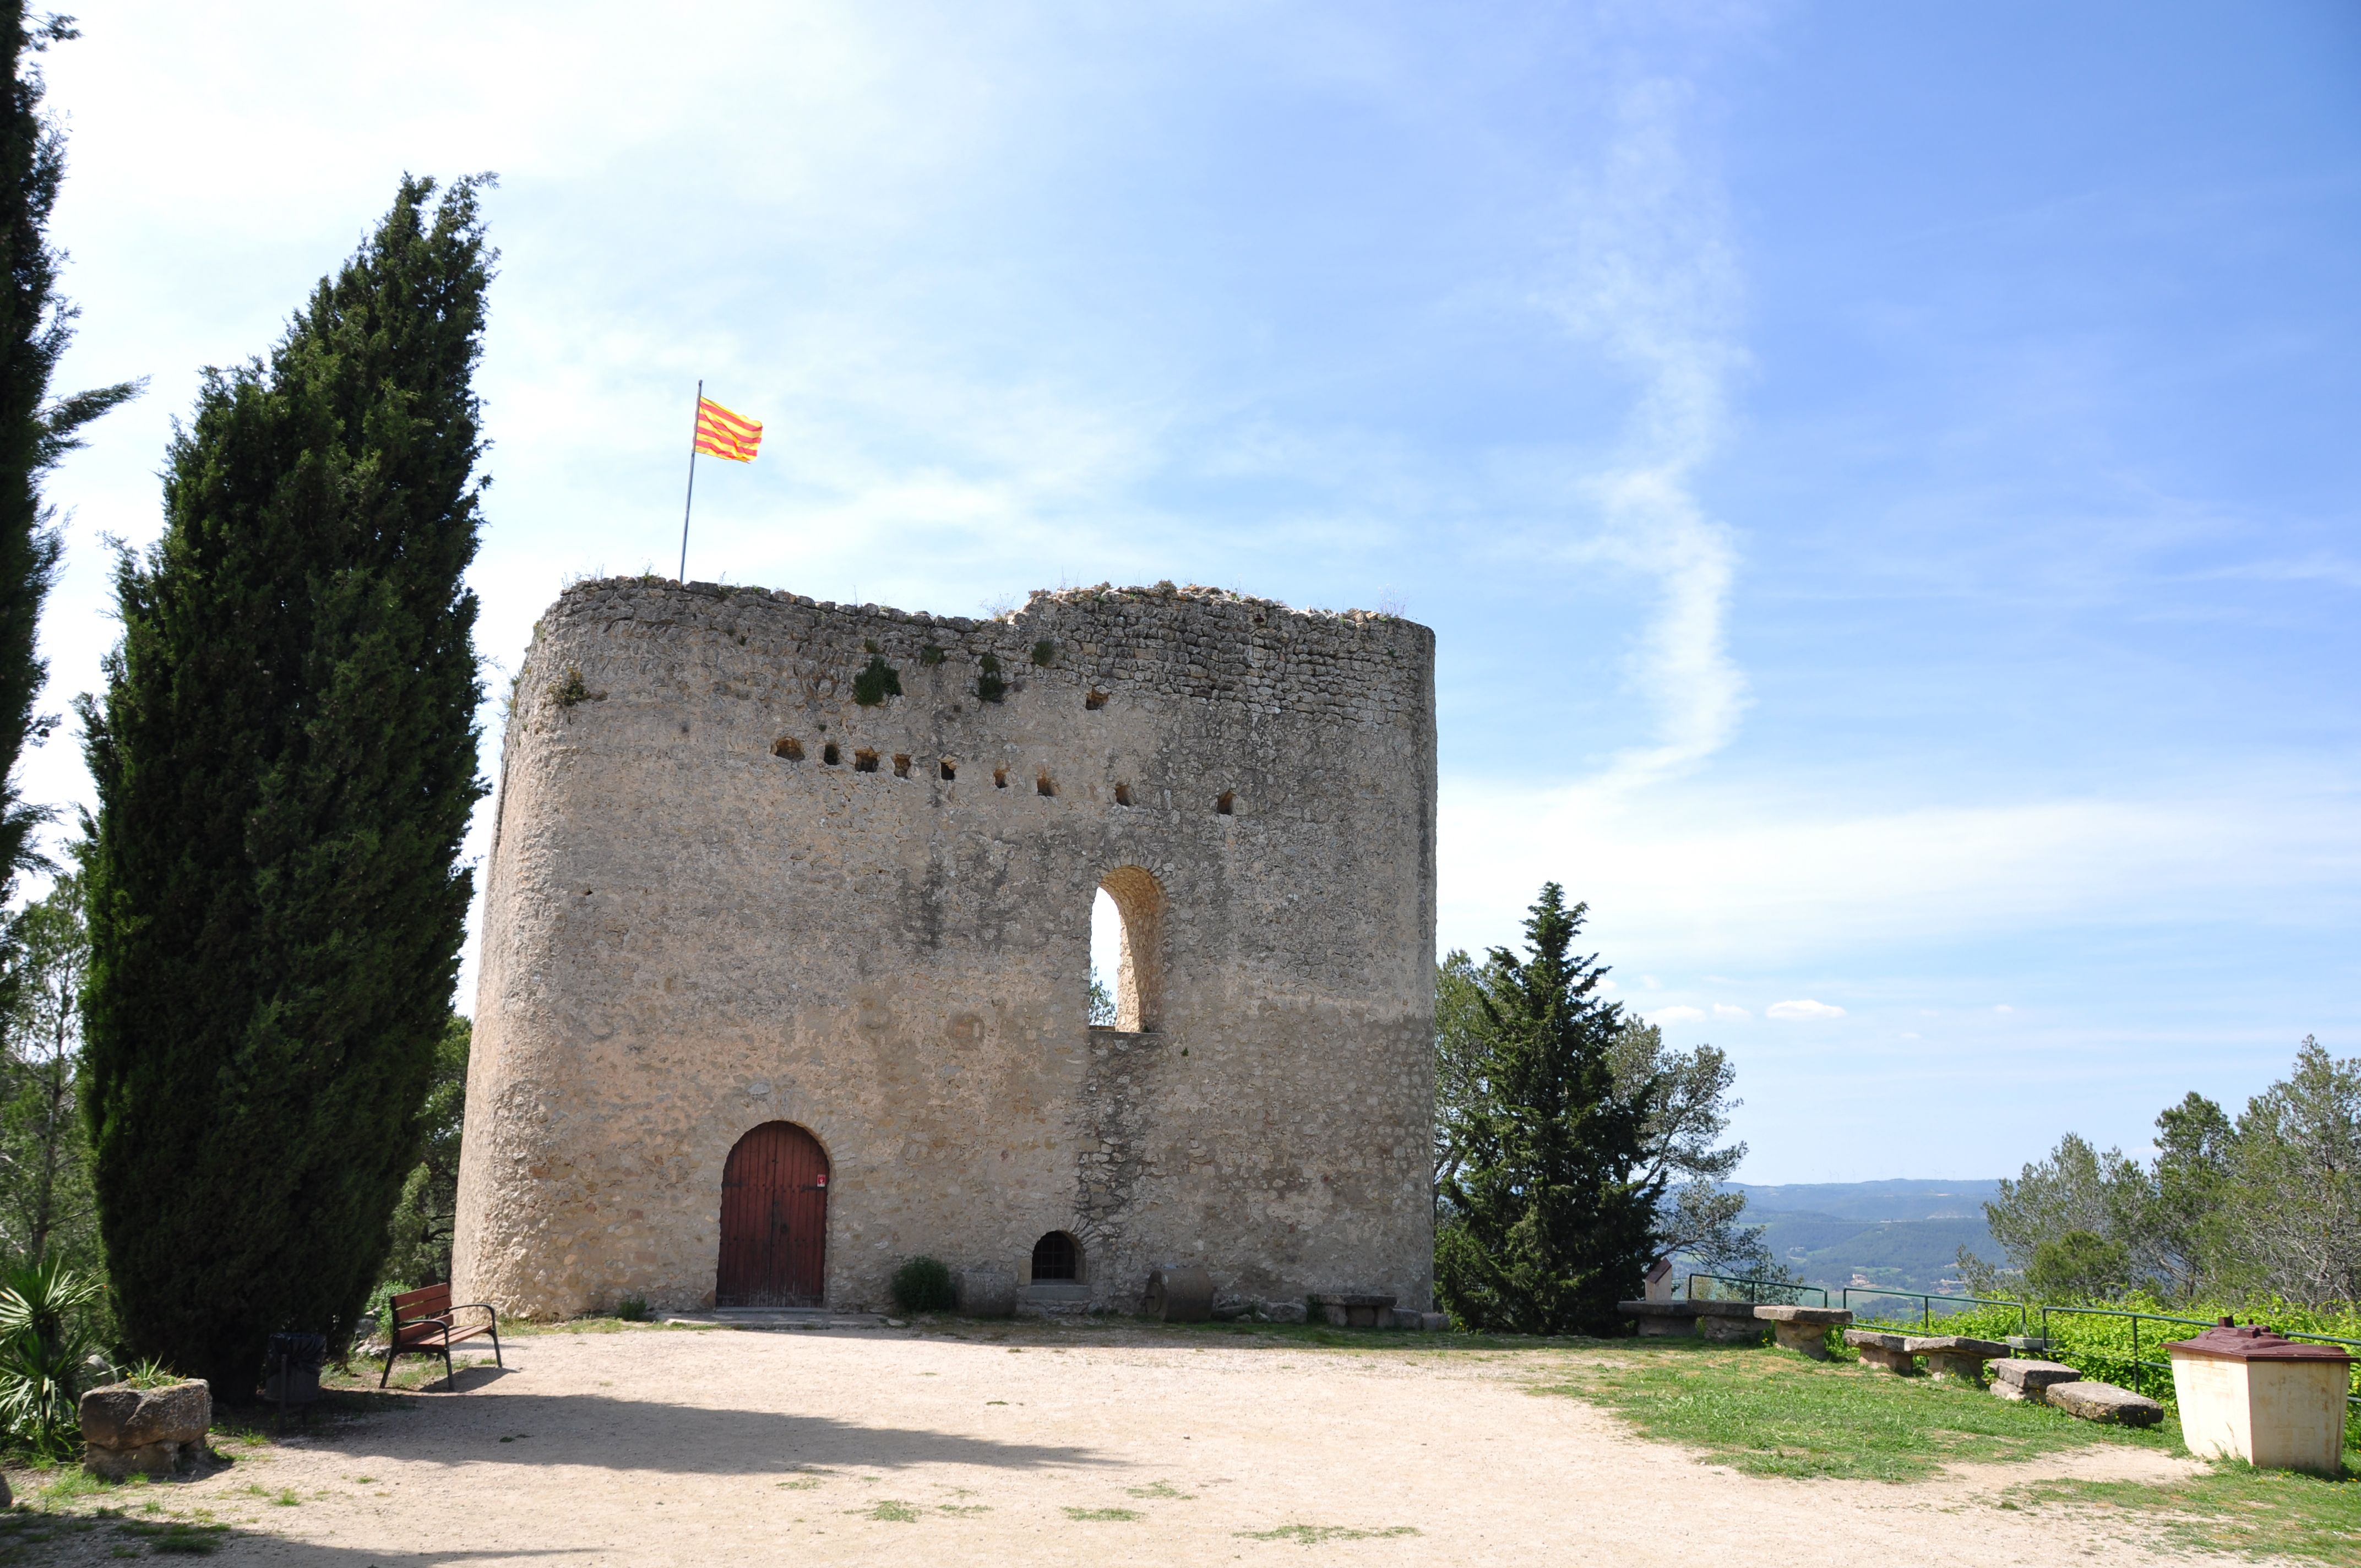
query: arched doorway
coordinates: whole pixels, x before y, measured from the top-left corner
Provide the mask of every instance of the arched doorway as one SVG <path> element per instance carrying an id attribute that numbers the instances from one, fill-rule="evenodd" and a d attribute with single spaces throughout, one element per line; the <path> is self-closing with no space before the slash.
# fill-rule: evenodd
<path id="1" fill-rule="evenodd" d="M 739 1139 L 725 1165 L 716 1297 L 717 1307 L 816 1307 L 823 1304 L 829 1161 L 818 1141 L 807 1130 L 785 1121 L 761 1124 Z"/>

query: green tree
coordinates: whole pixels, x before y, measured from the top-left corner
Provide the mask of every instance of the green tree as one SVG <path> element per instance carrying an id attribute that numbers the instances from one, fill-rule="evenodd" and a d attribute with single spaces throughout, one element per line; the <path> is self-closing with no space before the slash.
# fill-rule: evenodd
<path id="1" fill-rule="evenodd" d="M 1619 1327 L 1616 1301 L 1635 1292 L 1653 1254 L 1653 1223 L 1665 1182 L 1646 1176 L 1648 1102 L 1655 1088 L 1617 1084 L 1614 1058 L 1621 1009 L 1594 995 L 1605 971 L 1595 959 L 1571 954 L 1587 906 L 1566 906 L 1561 885 L 1546 883 L 1525 925 L 1528 956 L 1493 948 L 1482 976 L 1482 1047 L 1474 1091 L 1459 1116 L 1457 1164 L 1442 1182 L 1445 1221 L 1437 1234 L 1438 1291 L 1454 1317 L 1472 1327 L 1496 1332 L 1608 1333 Z"/>
<path id="2" fill-rule="evenodd" d="M 43 107 L 44 82 L 34 56 L 76 35 L 69 18 L 51 16 L 29 23 L 22 0 L 0 0 L 0 52 L 5 53 L 7 101 L 0 115 L 0 884 L 37 861 L 30 833 L 49 814 L 22 800 L 15 776 L 27 740 L 48 733 L 57 720 L 34 715 L 34 704 L 48 674 L 36 645 L 38 622 L 60 559 L 60 539 L 40 489 L 41 477 L 81 443 L 81 427 L 137 393 L 140 383 L 125 383 L 50 400 L 49 386 L 57 363 L 71 343 L 76 311 L 56 290 L 63 256 L 49 244 L 47 231 L 64 173 L 64 135 Z"/>
<path id="3" fill-rule="evenodd" d="M 2361 1058 L 2334 1058 L 2311 1036 L 2305 1037 L 2290 1076 L 2250 1100 L 2235 1128 L 2220 1212 L 2226 1270 L 2246 1288 L 2310 1305 L 2361 1300 Z"/>
<path id="4" fill-rule="evenodd" d="M 1763 1227 L 1741 1223 L 1747 1195 L 1725 1185 L 1748 1152 L 1745 1144 L 1719 1145 L 1739 1102 L 1730 1096 L 1736 1071 L 1721 1050 L 1703 1043 L 1685 1052 L 1664 1047 L 1659 1026 L 1631 1016 L 1617 1031 L 1610 1058 L 1618 1094 L 1636 1104 L 1644 1114 L 1640 1179 L 1659 1190 L 1650 1259 L 1681 1254 L 1707 1271 L 1785 1280 L 1791 1271 L 1773 1259 L 1763 1241 Z"/>
<path id="5" fill-rule="evenodd" d="M 122 641 L 107 660 L 104 701 L 82 705 L 99 808 L 87 861 L 93 954 L 85 1012 L 89 1109 L 104 1244 L 128 1346 L 202 1376 L 232 1400 L 252 1387 L 267 1334 L 284 1327 L 348 1337 L 388 1252 L 390 1217 L 419 1151 L 417 1122 L 446 1022 L 471 883 L 457 851 L 476 799 L 478 670 L 469 638 L 478 606 L 461 580 L 478 545 L 478 403 L 473 390 L 490 266 L 475 179 L 454 182 L 433 205 L 434 182 L 407 177 L 384 221 L 336 275 L 323 280 L 268 360 L 209 373 L 167 456 L 165 532 L 144 558 L 125 554 L 115 570 Z"/>
<path id="6" fill-rule="evenodd" d="M 461 1151 L 471 1029 L 470 1019 L 454 1013 L 436 1046 L 433 1078 L 420 1114 L 419 1162 L 408 1174 L 390 1223 L 390 1249 L 384 1268 L 385 1277 L 411 1287 L 450 1280 L 459 1157 Z"/>
<path id="7" fill-rule="evenodd" d="M 0 1097 L 0 1236 L 12 1261 L 37 1266 L 56 1257 L 85 1270 L 97 1261 L 97 1239 L 87 1135 L 81 1110 L 81 993 L 89 960 L 82 881 L 77 872 L 60 876 L 48 896 L 24 908 L 10 922 L 7 984 L 10 996 Z"/>
<path id="8" fill-rule="evenodd" d="M 2086 1230 L 2074 1230 L 2054 1239 L 2044 1239 L 2036 1245 L 2025 1279 L 2035 1299 L 2045 1300 L 2102 1300 L 2113 1299 L 2128 1288 L 2131 1277 L 2131 1256 L 2125 1245 Z"/>

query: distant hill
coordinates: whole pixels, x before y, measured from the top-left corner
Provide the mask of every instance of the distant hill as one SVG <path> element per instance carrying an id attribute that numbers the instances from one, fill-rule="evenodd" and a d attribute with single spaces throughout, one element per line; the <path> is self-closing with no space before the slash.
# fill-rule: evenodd
<path id="1" fill-rule="evenodd" d="M 1773 1254 L 1809 1282 L 1829 1288 L 1867 1283 L 1919 1291 L 1957 1290 L 1956 1254 L 1962 1245 L 1989 1259 L 1998 1254 L 1985 1223 L 1981 1205 L 1997 1195 L 1997 1181 L 1894 1179 L 1865 1182 L 1770 1185 L 1731 1184 L 1747 1194 L 1746 1222 L 1765 1225 L 1764 1241 Z"/>

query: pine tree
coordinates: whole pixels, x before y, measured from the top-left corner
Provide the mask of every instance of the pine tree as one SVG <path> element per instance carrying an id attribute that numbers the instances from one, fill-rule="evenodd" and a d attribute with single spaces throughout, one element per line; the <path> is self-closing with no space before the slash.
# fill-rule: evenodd
<path id="1" fill-rule="evenodd" d="M 44 80 L 32 56 L 76 35 L 67 17 L 49 16 L 28 26 L 23 0 L 0 0 L 0 52 L 5 52 L 6 103 L 0 114 L 0 882 L 36 863 L 30 834 L 49 814 L 22 801 L 15 779 L 16 763 L 36 729 L 45 736 L 55 719 L 36 719 L 32 708 L 48 673 L 36 650 L 37 625 L 58 565 L 61 542 L 39 491 L 39 477 L 80 444 L 79 429 L 137 393 L 139 383 L 124 383 L 49 400 L 49 387 L 57 364 L 71 342 L 75 310 L 56 290 L 62 255 L 49 245 L 46 232 L 64 172 L 64 137 L 43 109 Z"/>
<path id="2" fill-rule="evenodd" d="M 1528 957 L 1493 948 L 1483 979 L 1477 1058 L 1468 1077 L 1475 1086 L 1455 1129 L 1459 1164 L 1445 1173 L 1436 1253 L 1438 1288 L 1445 1306 L 1464 1325 L 1490 1332 L 1608 1334 L 1618 1331 L 1617 1300 L 1634 1294 L 1653 1255 L 1654 1222 L 1664 1179 L 1645 1174 L 1651 1084 L 1618 1086 L 1615 1058 L 1621 1008 L 1594 995 L 1606 971 L 1591 958 L 1571 956 L 1587 905 L 1566 907 L 1561 885 L 1545 883 L 1526 924 Z"/>
<path id="3" fill-rule="evenodd" d="M 461 578 L 478 546 L 478 402 L 472 389 L 490 266 L 475 179 L 455 182 L 430 211 L 433 181 L 405 178 L 390 213 L 341 272 L 322 280 L 268 361 L 206 374 L 192 419 L 169 447 L 164 536 L 143 558 L 125 554 L 115 574 L 123 641 L 108 659 L 104 705 L 82 708 L 99 806 L 88 863 L 93 969 L 87 992 L 88 1095 L 103 1238 L 129 1348 L 211 1380 L 232 1401 L 251 1392 L 268 1333 L 287 1327 L 348 1337 L 386 1254 L 389 1218 L 420 1149 L 418 1118 L 446 1020 L 471 883 L 456 855 L 476 799 L 478 673 L 469 638 L 478 606 Z"/>

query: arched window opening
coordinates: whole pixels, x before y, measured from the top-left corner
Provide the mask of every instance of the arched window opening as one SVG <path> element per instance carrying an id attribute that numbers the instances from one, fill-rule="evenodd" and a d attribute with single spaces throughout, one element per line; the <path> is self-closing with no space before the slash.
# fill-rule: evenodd
<path id="1" fill-rule="evenodd" d="M 1057 1282 L 1080 1282 L 1082 1277 L 1082 1257 L 1081 1246 L 1070 1233 L 1054 1231 L 1044 1234 L 1035 1245 L 1032 1255 L 1031 1278 L 1034 1283 Z"/>
<path id="2" fill-rule="evenodd" d="M 1091 940 L 1090 1025 L 1132 1032 L 1154 1031 L 1159 1025 L 1162 1000 L 1161 936 L 1166 898 L 1154 874 L 1138 866 L 1126 866 L 1107 873 L 1093 899 Z"/>

